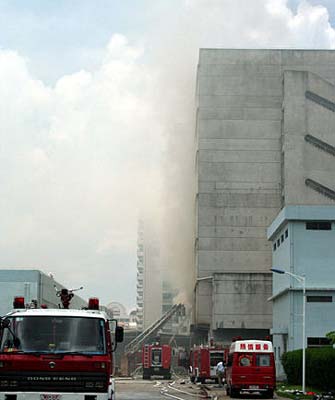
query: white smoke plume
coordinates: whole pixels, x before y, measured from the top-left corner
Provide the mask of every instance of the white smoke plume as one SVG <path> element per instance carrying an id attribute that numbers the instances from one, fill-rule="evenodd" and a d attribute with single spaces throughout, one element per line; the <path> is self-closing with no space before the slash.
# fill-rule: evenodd
<path id="1" fill-rule="evenodd" d="M 137 42 L 130 42 L 124 35 L 114 34 L 104 49 L 98 49 L 103 55 L 101 63 L 91 70 L 83 70 L 60 77 L 54 85 L 46 84 L 30 73 L 28 60 L 13 49 L 6 49 L 0 38 L 0 183 L 0 267 L 26 267 L 52 270 L 56 279 L 73 287 L 85 285 L 84 295 L 100 295 L 105 303 L 116 300 L 132 305 L 135 294 L 136 236 L 139 210 L 144 208 L 153 214 L 161 228 L 164 257 L 170 270 L 171 281 L 191 299 L 194 269 L 194 168 L 195 78 L 199 47 L 222 48 L 335 48 L 335 32 L 330 23 L 327 8 L 301 1 L 296 12 L 291 11 L 286 0 L 184 0 L 170 5 L 158 3 L 154 11 L 158 23 L 150 25 Z"/>

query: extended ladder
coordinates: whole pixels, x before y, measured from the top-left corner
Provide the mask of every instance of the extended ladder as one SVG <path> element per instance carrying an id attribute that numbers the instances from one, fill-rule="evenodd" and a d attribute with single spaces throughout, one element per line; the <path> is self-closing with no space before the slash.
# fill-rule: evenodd
<path id="1" fill-rule="evenodd" d="M 125 348 L 125 353 L 130 354 L 136 352 L 140 347 L 145 340 L 152 335 L 153 335 L 174 315 L 179 312 L 185 316 L 185 309 L 184 305 L 180 303 L 181 304 L 176 304 L 169 309 L 163 316 L 152 324 L 145 330 L 131 341 Z"/>

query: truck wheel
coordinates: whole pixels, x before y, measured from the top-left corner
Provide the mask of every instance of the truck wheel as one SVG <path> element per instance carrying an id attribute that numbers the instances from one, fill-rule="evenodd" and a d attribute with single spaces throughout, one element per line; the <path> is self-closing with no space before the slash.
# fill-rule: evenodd
<path id="1" fill-rule="evenodd" d="M 195 383 L 195 377 L 193 376 L 192 375 L 190 379 L 192 383 Z"/>
<path id="2" fill-rule="evenodd" d="M 271 399 L 273 399 L 274 391 L 272 390 L 267 390 L 269 391 L 265 392 L 265 397 Z"/>
<path id="3" fill-rule="evenodd" d="M 233 398 L 237 398 L 239 395 L 239 391 L 235 389 L 233 389 L 231 387 L 230 392 L 230 397 Z"/>
<path id="4" fill-rule="evenodd" d="M 149 376 L 151 375 L 143 374 L 143 380 L 150 380 L 151 377 Z"/>

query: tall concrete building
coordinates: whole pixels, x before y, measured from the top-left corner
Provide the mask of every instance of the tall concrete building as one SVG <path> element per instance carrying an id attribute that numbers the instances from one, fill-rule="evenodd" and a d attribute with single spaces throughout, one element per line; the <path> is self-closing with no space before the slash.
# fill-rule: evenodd
<path id="1" fill-rule="evenodd" d="M 272 304 L 266 300 L 272 295 L 271 256 L 271 246 L 267 239 L 266 230 L 284 205 L 301 204 L 316 205 L 333 203 L 335 198 L 334 171 L 334 111 L 335 51 L 303 50 L 228 50 L 200 49 L 197 83 L 197 143 L 196 166 L 197 185 L 196 194 L 196 269 L 194 326 L 196 332 L 207 332 L 223 342 L 229 342 L 232 336 L 241 334 L 245 337 L 261 337 L 267 334 L 272 325 Z"/>
<path id="2" fill-rule="evenodd" d="M 137 316 L 136 320 L 137 324 L 137 329 L 141 331 L 149 327 L 151 324 L 162 316 L 162 266 L 160 256 L 159 242 L 157 238 L 157 233 L 153 223 L 148 219 L 144 219 L 139 222 L 138 230 L 137 249 Z"/>
<path id="3" fill-rule="evenodd" d="M 149 218 L 139 221 L 138 229 L 137 250 L 137 297 L 136 318 L 137 330 L 141 331 L 145 330 L 172 308 L 175 303 L 175 298 L 178 294 L 178 290 L 168 278 L 168 264 L 164 255 L 160 250 L 160 243 L 157 232 L 157 227 Z M 184 334 L 188 333 L 189 323 L 188 324 L 184 315 L 174 315 L 161 329 L 161 333 L 172 334 Z"/>
<path id="4" fill-rule="evenodd" d="M 144 279 L 143 283 L 144 287 L 144 296 L 143 319 L 144 322 L 143 327 L 145 329 L 162 316 L 162 274 L 159 254 L 159 244 L 155 237 L 150 235 L 149 238 L 147 235 L 148 240 L 145 244 L 145 260 Z"/>
<path id="5" fill-rule="evenodd" d="M 144 286 L 143 282 L 144 278 L 144 222 L 141 220 L 138 225 L 137 248 L 137 272 L 136 295 L 137 293 L 136 302 L 136 324 L 139 331 L 143 331 L 143 316 L 144 294 Z"/>

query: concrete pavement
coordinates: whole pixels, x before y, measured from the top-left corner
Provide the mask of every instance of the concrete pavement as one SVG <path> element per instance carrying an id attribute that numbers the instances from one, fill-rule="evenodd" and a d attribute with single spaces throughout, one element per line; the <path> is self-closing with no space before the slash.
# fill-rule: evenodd
<path id="1" fill-rule="evenodd" d="M 231 399 L 229 398 L 231 397 L 227 396 L 225 388 L 221 388 L 217 385 L 213 386 L 206 386 L 205 384 L 204 389 L 206 390 L 208 397 L 214 400 L 220 400 L 224 399 L 226 400 Z M 285 398 L 278 396 L 275 392 L 274 396 L 274 400 L 287 400 L 287 398 Z M 255 400 L 256 399 L 260 399 L 262 398 L 255 395 L 251 397 L 248 398 Z M 240 398 L 245 400 L 245 399 L 249 397 L 243 396 L 245 397 Z"/>
<path id="2" fill-rule="evenodd" d="M 204 389 L 205 389 L 207 394 L 211 399 L 216 400 L 227 398 L 226 399 L 229 397 L 226 395 L 226 391 L 224 387 L 219 387 L 218 385 L 208 386 L 204 385 Z"/>

